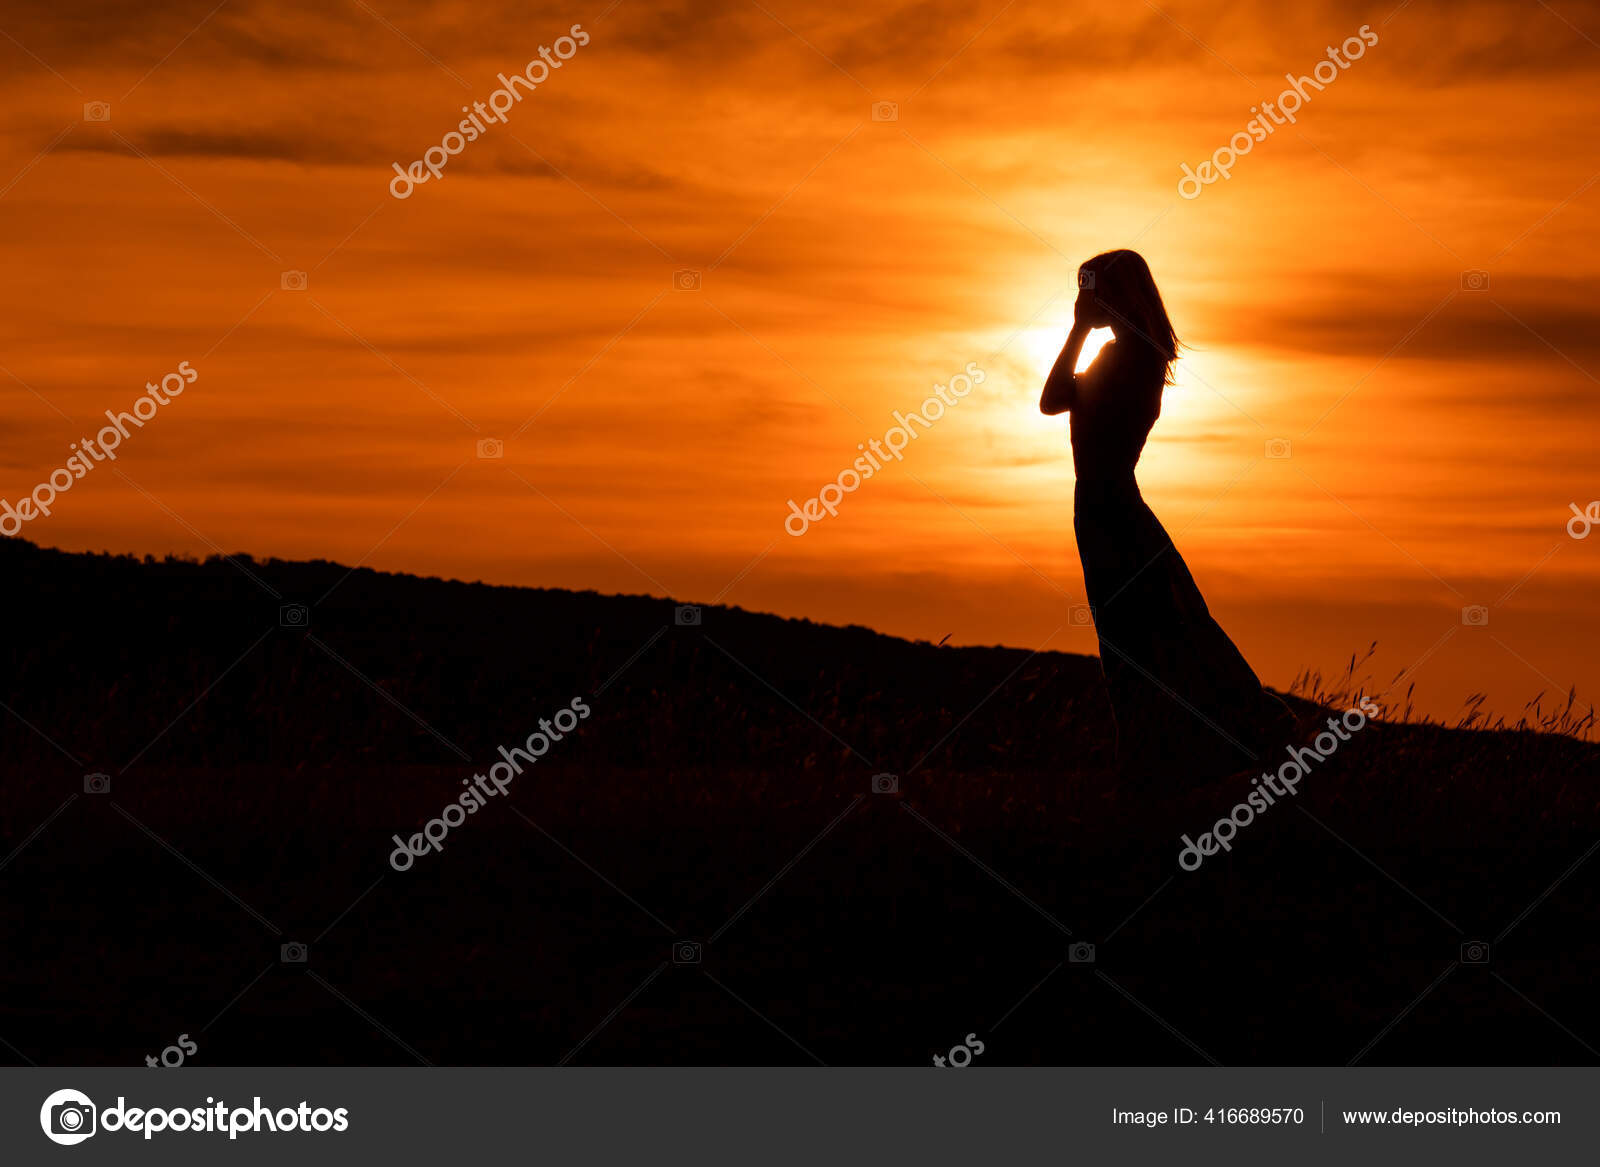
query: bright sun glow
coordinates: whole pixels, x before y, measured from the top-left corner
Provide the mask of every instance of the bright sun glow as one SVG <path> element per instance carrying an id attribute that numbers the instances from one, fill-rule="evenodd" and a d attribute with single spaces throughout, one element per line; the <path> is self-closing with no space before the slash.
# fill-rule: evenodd
<path id="1" fill-rule="evenodd" d="M 1085 339 L 1075 371 L 1080 373 L 1086 370 L 1104 345 L 1112 339 L 1114 334 L 1110 328 L 1094 328 Z"/>
<path id="2" fill-rule="evenodd" d="M 1065 333 L 1062 329 L 1046 327 L 1027 330 L 1017 338 L 1016 347 L 1025 360 L 1033 381 L 1041 386 L 1065 341 Z"/>
<path id="3" fill-rule="evenodd" d="M 1055 328 L 1040 328 L 1030 330 L 1018 338 L 1018 346 L 1026 356 L 1028 363 L 1040 384 L 1048 375 L 1066 340 L 1066 332 Z M 1109 328 L 1095 328 L 1087 335 L 1075 372 L 1083 372 L 1106 343 L 1113 338 Z"/>

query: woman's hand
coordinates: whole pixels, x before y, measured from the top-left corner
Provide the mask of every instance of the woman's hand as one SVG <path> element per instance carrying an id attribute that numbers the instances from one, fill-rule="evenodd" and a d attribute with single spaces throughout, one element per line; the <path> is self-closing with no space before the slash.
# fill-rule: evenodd
<path id="1" fill-rule="evenodd" d="M 1110 322 L 1109 316 L 1099 303 L 1093 291 L 1089 289 L 1080 289 L 1074 308 L 1075 325 L 1085 325 L 1090 328 L 1108 326 Z"/>

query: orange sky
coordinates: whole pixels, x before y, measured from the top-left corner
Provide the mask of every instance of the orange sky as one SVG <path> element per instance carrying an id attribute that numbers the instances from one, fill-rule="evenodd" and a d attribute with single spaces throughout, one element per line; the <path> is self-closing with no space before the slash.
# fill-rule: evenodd
<path id="1" fill-rule="evenodd" d="M 1148 257 L 1188 352 L 1140 468 L 1142 484 L 1220 618 L 1272 685 L 1379 641 L 1381 680 L 1413 665 L 1421 705 L 1447 715 L 1475 688 L 1508 713 L 1542 689 L 1600 689 L 1594 598 L 1600 540 L 1568 537 L 1569 506 L 1600 498 L 1595 456 L 1600 4 L 957 3 L 804 5 L 785 0 L 554 5 L 202 2 L 146 11 L 109 5 L 11 4 L 0 21 L 0 234 L 6 249 L 0 496 L 15 503 L 160 376 L 188 360 L 199 378 L 22 532 L 57 548 L 320 557 L 448 577 L 676 595 L 934 639 L 1093 651 L 1091 630 L 1069 622 L 1083 591 L 1070 525 L 1072 473 L 1063 420 L 1037 415 L 1038 388 L 1069 322 L 1075 264 L 1095 251 L 1132 245 Z M 799 539 L 783 532 L 788 499 L 805 500 L 969 361 L 987 377 L 890 466 Z M 389 194 L 392 164 L 408 165 L 575 23 L 590 41 L 403 202 Z M 1367 24 L 1379 42 L 1192 201 L 1176 185 L 1283 88 Z M 1468 604 L 1489 606 L 1487 627 L 1462 624 Z M 476 456 L 483 438 L 503 440 L 503 459 Z M 305 290 L 285 289 L 283 271 L 309 272 Z M 897 103 L 897 120 L 873 120 L 874 102 Z"/>

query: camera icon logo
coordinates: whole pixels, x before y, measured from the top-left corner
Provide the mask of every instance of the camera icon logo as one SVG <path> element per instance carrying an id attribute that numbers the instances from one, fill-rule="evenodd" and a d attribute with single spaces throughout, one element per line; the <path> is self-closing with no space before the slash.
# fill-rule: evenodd
<path id="1" fill-rule="evenodd" d="M 1265 457 L 1269 459 L 1287 459 L 1291 457 L 1291 443 L 1289 439 L 1283 438 L 1268 439 L 1265 444 Z"/>
<path id="2" fill-rule="evenodd" d="M 873 776 L 871 780 L 871 791 L 875 794 L 899 794 L 899 779 L 897 775 L 890 773 L 880 773 Z"/>
<path id="3" fill-rule="evenodd" d="M 1094 290 L 1096 286 L 1096 272 L 1092 270 L 1080 270 L 1077 274 L 1077 282 L 1079 290 Z"/>
<path id="4" fill-rule="evenodd" d="M 1092 626 L 1094 622 L 1094 610 L 1092 606 L 1086 605 L 1076 605 L 1071 608 L 1069 613 L 1070 623 L 1075 626 Z"/>
<path id="5" fill-rule="evenodd" d="M 1478 941 L 1469 941 L 1461 945 L 1460 954 L 1460 962 L 1465 965 L 1480 965 L 1489 963 L 1490 951 L 1489 943 Z"/>
<path id="6" fill-rule="evenodd" d="M 280 626 L 287 628 L 305 628 L 309 622 L 309 610 L 305 605 L 292 603 L 280 606 Z"/>
<path id="7" fill-rule="evenodd" d="M 1094 944 L 1087 942 L 1077 942 L 1070 946 L 1068 953 L 1068 962 L 1074 964 L 1094 964 L 1096 959 L 1096 948 Z"/>
<path id="8" fill-rule="evenodd" d="M 481 438 L 476 442 L 476 451 L 478 459 L 498 459 L 503 458 L 504 446 L 503 440 L 495 438 Z"/>
<path id="9" fill-rule="evenodd" d="M 1461 272 L 1461 286 L 1463 290 L 1474 291 L 1480 291 L 1487 290 L 1490 285 L 1490 274 L 1486 271 L 1474 269 Z"/>
<path id="10" fill-rule="evenodd" d="M 898 104 L 890 101 L 879 101 L 873 103 L 871 107 L 871 117 L 874 122 L 894 122 L 898 120 Z"/>
<path id="11" fill-rule="evenodd" d="M 699 271 L 691 269 L 680 269 L 673 274 L 673 289 L 679 291 L 691 291 L 700 290 L 702 285 L 702 277 Z"/>
<path id="12" fill-rule="evenodd" d="M 105 773 L 98 772 L 89 774 L 84 777 L 84 793 L 89 794 L 108 794 L 111 787 L 111 776 Z"/>
<path id="13" fill-rule="evenodd" d="M 280 279 L 281 289 L 285 291 L 306 291 L 308 286 L 308 275 L 305 271 L 292 270 L 283 272 Z"/>
<path id="14" fill-rule="evenodd" d="M 111 117 L 111 106 L 108 102 L 95 101 L 86 103 L 83 108 L 83 120 L 87 122 L 108 122 Z"/>
<path id="15" fill-rule="evenodd" d="M 1462 608 L 1462 624 L 1468 626 L 1486 626 L 1489 622 L 1489 609 L 1482 605 L 1469 605 Z"/>
<path id="16" fill-rule="evenodd" d="M 681 627 L 691 627 L 700 626 L 702 622 L 702 611 L 699 606 L 691 605 L 678 605 L 675 612 L 675 624 Z"/>
<path id="17" fill-rule="evenodd" d="M 684 966 L 701 964 L 702 955 L 702 945 L 695 941 L 681 940 L 674 943 L 672 950 L 672 961 L 674 965 Z"/>
<path id="18" fill-rule="evenodd" d="M 308 948 L 305 944 L 297 942 L 290 942 L 282 945 L 280 951 L 281 964 L 303 964 L 307 962 L 308 954 Z"/>
<path id="19" fill-rule="evenodd" d="M 97 1129 L 97 1111 L 94 1103 L 83 1093 L 69 1088 L 52 1092 L 42 1105 L 40 1113 L 41 1129 L 51 1141 L 61 1145 L 75 1145 L 94 1135 Z"/>

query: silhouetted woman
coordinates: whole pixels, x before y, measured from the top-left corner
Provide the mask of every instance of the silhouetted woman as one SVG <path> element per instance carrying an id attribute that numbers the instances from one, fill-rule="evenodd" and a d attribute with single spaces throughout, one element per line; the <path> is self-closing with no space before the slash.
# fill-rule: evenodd
<path id="1" fill-rule="evenodd" d="M 1104 672 L 1117 725 L 1117 760 L 1124 777 L 1137 782 L 1200 781 L 1252 766 L 1263 750 L 1288 744 L 1293 719 L 1281 701 L 1264 691 L 1256 675 L 1210 613 L 1184 561 L 1139 492 L 1134 469 L 1161 407 L 1163 387 L 1171 383 L 1178 341 L 1147 263 L 1137 252 L 1117 249 L 1094 257 L 1081 266 L 1073 329 L 1044 386 L 1040 407 L 1047 416 L 1068 412 L 1075 470 L 1074 527 Z M 1074 374 L 1086 336 L 1094 327 L 1109 327 L 1114 335 L 1084 373 Z"/>

